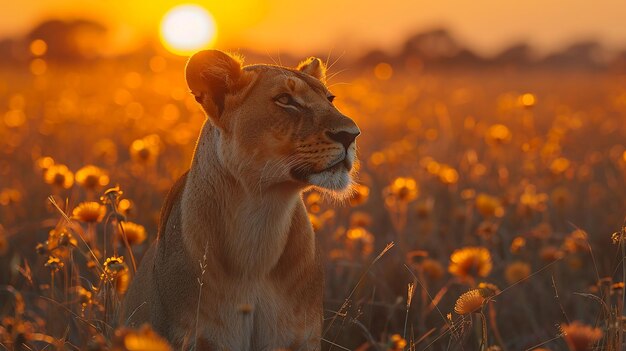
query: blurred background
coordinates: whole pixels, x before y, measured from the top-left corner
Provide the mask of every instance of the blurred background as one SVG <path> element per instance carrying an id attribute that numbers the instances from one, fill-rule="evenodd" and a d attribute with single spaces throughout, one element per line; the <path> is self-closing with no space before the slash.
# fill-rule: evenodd
<path id="1" fill-rule="evenodd" d="M 392 56 L 406 54 L 409 45 L 423 34 L 444 30 L 447 36 L 441 37 L 437 47 L 439 56 L 453 57 L 462 52 L 485 59 L 506 58 L 514 53 L 528 55 L 519 59 L 543 60 L 550 55 L 567 54 L 594 55 L 592 62 L 605 64 L 624 51 L 626 29 L 621 24 L 626 11 L 620 0 L 603 0 L 600 4 L 581 0 L 544 2 L 539 0 L 509 3 L 493 0 L 483 0 L 471 4 L 461 0 L 432 3 L 421 1 L 398 0 L 384 6 L 355 1 L 336 2 L 327 0 L 294 4 L 288 1 L 268 0 L 239 0 L 235 1 L 201 1 L 194 3 L 210 17 L 211 34 L 202 44 L 232 50 L 244 49 L 275 54 L 280 51 L 286 54 L 309 55 L 317 53 L 340 55 L 355 59 L 373 51 L 382 51 Z M 176 46 L 158 34 L 163 31 L 192 31 L 202 25 L 192 21 L 182 28 L 172 24 L 163 30 L 163 20 L 177 6 L 185 2 L 169 0 L 156 3 L 142 1 L 42 0 L 19 3 L 7 1 L 0 5 L 4 17 L 0 27 L 3 57 L 22 59 L 29 51 L 24 49 L 34 39 L 41 39 L 52 45 L 48 56 L 67 59 L 109 57 L 147 50 L 159 51 L 164 47 Z M 202 47 L 201 38 L 189 38 L 207 36 L 196 31 L 186 40 L 197 41 L 195 49 Z M 181 16 L 195 16 L 193 8 Z M 179 54 L 185 50 L 173 49 Z"/>
<path id="2" fill-rule="evenodd" d="M 129 349 L 126 340 L 168 348 L 154 333 L 124 329 L 116 320 L 118 308 L 141 256 L 156 236 L 158 213 L 169 187 L 189 166 L 197 135 L 205 117 L 185 85 L 183 71 L 188 55 L 209 47 L 243 54 L 246 63 L 267 63 L 294 66 L 310 55 L 321 57 L 329 67 L 328 86 L 336 97 L 335 105 L 359 124 L 360 176 L 354 197 L 341 207 L 312 190 L 303 196 L 326 257 L 325 326 L 323 348 L 339 350 L 511 350 L 623 350 L 624 294 L 623 244 L 626 207 L 626 8 L 623 0 L 433 1 L 331 1 L 297 2 L 278 0 L 202 1 L 28 0 L 0 2 L 0 347 L 7 349 Z"/>

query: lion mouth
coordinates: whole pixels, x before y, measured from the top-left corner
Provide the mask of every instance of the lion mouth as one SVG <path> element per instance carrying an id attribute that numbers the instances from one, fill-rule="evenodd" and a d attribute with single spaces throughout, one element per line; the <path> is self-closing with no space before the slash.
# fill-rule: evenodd
<path id="1" fill-rule="evenodd" d="M 323 169 L 319 170 L 315 170 L 311 168 L 307 167 L 297 167 L 292 169 L 290 173 L 296 179 L 302 181 L 307 181 L 310 176 L 316 174 L 320 174 L 326 172 L 334 172 L 344 170 L 348 172 L 352 169 L 353 163 L 349 161 L 347 157 L 343 157 L 338 160 L 334 162 L 329 166 Z"/>
<path id="2" fill-rule="evenodd" d="M 328 171 L 334 171 L 342 169 L 340 168 L 345 168 L 345 170 L 350 171 L 352 168 L 352 162 L 351 162 L 346 158 L 348 157 L 343 157 L 343 158 L 334 163 L 330 166 L 326 168 L 321 171 L 315 173 L 320 173 Z"/>

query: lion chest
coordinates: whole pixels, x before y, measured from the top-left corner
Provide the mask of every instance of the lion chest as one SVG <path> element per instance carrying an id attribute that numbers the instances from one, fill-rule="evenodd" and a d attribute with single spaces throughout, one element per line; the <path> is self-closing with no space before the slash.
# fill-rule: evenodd
<path id="1" fill-rule="evenodd" d="M 300 335 L 307 334 L 303 328 L 307 328 L 306 317 L 307 312 L 285 293 L 277 291 L 275 286 L 269 282 L 259 282 L 241 281 L 237 283 L 227 283 L 228 287 L 221 288 L 230 298 L 219 301 L 211 300 L 209 296 L 203 301 L 201 320 L 201 334 L 205 343 L 212 344 L 212 349 L 221 350 L 271 350 L 291 347 L 296 343 Z M 315 321 L 310 317 L 309 327 L 313 327 Z"/>

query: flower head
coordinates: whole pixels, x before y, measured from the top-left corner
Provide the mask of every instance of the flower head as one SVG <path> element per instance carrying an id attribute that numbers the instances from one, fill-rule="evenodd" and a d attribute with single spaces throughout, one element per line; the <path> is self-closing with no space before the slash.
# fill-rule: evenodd
<path id="1" fill-rule="evenodd" d="M 122 230 L 118 230 L 118 235 L 123 238 L 123 235 L 126 235 L 127 240 L 130 245 L 143 243 L 147 236 L 145 228 L 141 225 L 131 222 L 125 221 L 121 223 Z"/>
<path id="2" fill-rule="evenodd" d="M 482 306 L 485 300 L 482 291 L 479 289 L 473 289 L 461 295 L 457 300 L 455 304 L 454 311 L 458 314 L 467 314 L 475 312 L 479 310 Z"/>
<path id="3" fill-rule="evenodd" d="M 529 277 L 531 272 L 531 268 L 529 264 L 521 261 L 517 261 L 512 263 L 508 265 L 505 271 L 505 277 L 508 283 L 512 284 L 525 279 Z"/>
<path id="4" fill-rule="evenodd" d="M 570 350 L 571 351 L 584 351 L 588 350 L 603 337 L 603 333 L 601 329 L 584 324 L 578 321 L 576 321 L 570 324 L 562 324 L 561 328 L 563 332 L 563 336 Z"/>
<path id="5" fill-rule="evenodd" d="M 60 164 L 55 164 L 47 168 L 44 174 L 44 181 L 48 184 L 54 185 L 63 188 L 68 189 L 73 185 L 74 181 L 74 177 L 73 173 L 69 170 L 67 166 Z"/>
<path id="6" fill-rule="evenodd" d="M 74 209 L 72 213 L 74 218 L 80 221 L 88 223 L 94 223 L 102 221 L 106 213 L 106 207 L 97 202 L 83 202 Z"/>
<path id="7" fill-rule="evenodd" d="M 462 279 L 488 276 L 492 268 L 492 264 L 490 252 L 485 247 L 466 247 L 455 251 L 451 254 L 449 267 L 448 269 L 450 273 Z"/>
<path id="8" fill-rule="evenodd" d="M 362 257 L 366 257 L 370 255 L 373 250 L 374 240 L 374 236 L 368 231 L 364 228 L 360 227 L 356 227 L 347 230 L 346 235 L 346 246 L 350 252 Z"/>
<path id="9" fill-rule="evenodd" d="M 589 245 L 587 240 L 588 236 L 586 232 L 580 229 L 576 229 L 568 235 L 565 239 L 563 243 L 563 249 L 568 252 L 572 253 L 579 252 L 585 252 L 589 250 Z"/>
<path id="10" fill-rule="evenodd" d="M 88 165 L 83 167 L 76 172 L 76 182 L 85 188 L 89 190 L 93 190 L 100 187 L 106 186 L 109 182 L 109 178 L 105 171 L 98 167 L 92 165 Z"/>
<path id="11" fill-rule="evenodd" d="M 86 289 L 81 286 L 77 286 L 75 289 L 76 296 L 78 297 L 78 300 L 83 308 L 84 308 L 92 304 L 93 302 L 92 298 L 93 296 L 92 292 Z"/>
<path id="12" fill-rule="evenodd" d="M 537 193 L 535 185 L 527 185 L 524 189 L 523 193 L 521 194 L 519 203 L 523 212 L 530 212 L 532 210 L 539 212 L 545 210 L 546 206 L 545 204 L 548 198 L 547 194 L 543 193 Z"/>
<path id="13" fill-rule="evenodd" d="M 554 159 L 551 163 L 549 169 L 554 175 L 558 175 L 562 174 L 567 171 L 570 167 L 571 163 L 568 159 L 563 157 L 561 157 Z"/>
<path id="14" fill-rule="evenodd" d="M 160 150 L 160 139 L 158 135 L 153 134 L 140 139 L 134 140 L 130 147 L 130 153 L 133 160 L 139 163 L 144 164 L 149 164 L 155 162 L 159 154 Z"/>
<path id="15" fill-rule="evenodd" d="M 437 175 L 440 182 L 446 185 L 452 185 L 457 183 L 459 178 L 459 175 L 455 168 L 445 165 L 441 165 L 438 171 Z"/>
<path id="16" fill-rule="evenodd" d="M 501 202 L 497 197 L 491 196 L 487 194 L 481 193 L 476 196 L 475 203 L 476 208 L 480 214 L 486 217 L 502 217 L 504 214 L 504 209 Z"/>
<path id="17" fill-rule="evenodd" d="M 390 337 L 390 341 L 389 350 L 392 351 L 398 351 L 403 350 L 407 347 L 407 342 L 403 337 L 398 334 L 394 334 Z"/>
<path id="18" fill-rule="evenodd" d="M 104 263 L 104 271 L 103 275 L 107 275 L 103 278 L 111 278 L 123 272 L 128 270 L 127 266 L 124 262 L 123 256 L 113 256 L 106 259 Z"/>
<path id="19" fill-rule="evenodd" d="M 492 146 L 497 146 L 507 144 L 511 141 L 512 136 L 511 132 L 507 126 L 500 124 L 496 124 L 489 127 L 485 135 L 485 139 L 486 143 Z"/>
<path id="20" fill-rule="evenodd" d="M 45 266 L 49 268 L 52 272 L 57 272 L 63 268 L 64 267 L 64 263 L 58 258 L 53 256 L 50 256 L 44 265 Z"/>
<path id="21" fill-rule="evenodd" d="M 413 178 L 397 177 L 392 183 L 392 184 L 385 189 L 387 196 L 391 196 L 401 202 L 409 202 L 413 200 L 418 196 L 419 192 L 419 188 L 416 182 Z"/>
<path id="22" fill-rule="evenodd" d="M 119 294 L 124 294 L 129 286 L 130 280 L 129 270 L 122 256 L 113 256 L 106 259 L 104 263 L 104 269 L 101 275 L 101 280 L 111 283 Z"/>
<path id="23" fill-rule="evenodd" d="M 116 350 L 133 351 L 171 351 L 172 349 L 169 344 L 146 324 L 141 327 L 140 329 L 136 330 L 124 327 L 115 331 L 114 345 Z"/>
<path id="24" fill-rule="evenodd" d="M 514 254 L 518 254 L 526 245 L 526 239 L 522 236 L 518 236 L 513 239 L 513 240 L 510 246 L 510 252 Z"/>
<path id="25" fill-rule="evenodd" d="M 354 211 L 350 216 L 350 226 L 353 227 L 367 227 L 372 224 L 372 219 L 370 215 L 366 212 L 358 211 Z"/>
<path id="26" fill-rule="evenodd" d="M 322 199 L 320 193 L 314 191 L 309 194 L 306 198 L 306 203 L 311 213 L 317 213 L 321 211 L 321 203 Z"/>
<path id="27" fill-rule="evenodd" d="M 370 190 L 369 187 L 368 187 L 364 185 L 358 184 L 353 187 L 353 191 L 351 196 L 349 200 L 351 206 L 356 206 L 360 205 L 364 203 L 368 200 Z"/>
<path id="28" fill-rule="evenodd" d="M 426 258 L 421 262 L 421 267 L 426 278 L 432 281 L 436 281 L 442 278 L 445 272 L 444 268 L 439 261 L 430 258 Z"/>

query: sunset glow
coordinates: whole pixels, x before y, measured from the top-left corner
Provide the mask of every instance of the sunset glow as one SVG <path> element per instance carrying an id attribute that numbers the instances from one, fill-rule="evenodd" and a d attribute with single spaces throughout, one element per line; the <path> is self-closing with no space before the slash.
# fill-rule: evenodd
<path id="1" fill-rule="evenodd" d="M 626 351 L 626 51 L 625 0 L 523 0 L 371 1 L 355 0 L 28 0 L 0 2 L 0 306 L 0 350 L 46 350 L 158 351 L 222 349 L 256 351 L 298 349 L 380 351 L 431 350 Z"/>
<path id="2" fill-rule="evenodd" d="M 212 15 L 201 6 L 188 4 L 174 7 L 166 14 L 161 22 L 160 29 L 160 38 L 162 43 L 172 53 L 183 56 L 187 56 L 198 50 L 209 48 L 215 43 L 217 32 L 216 24 Z"/>

